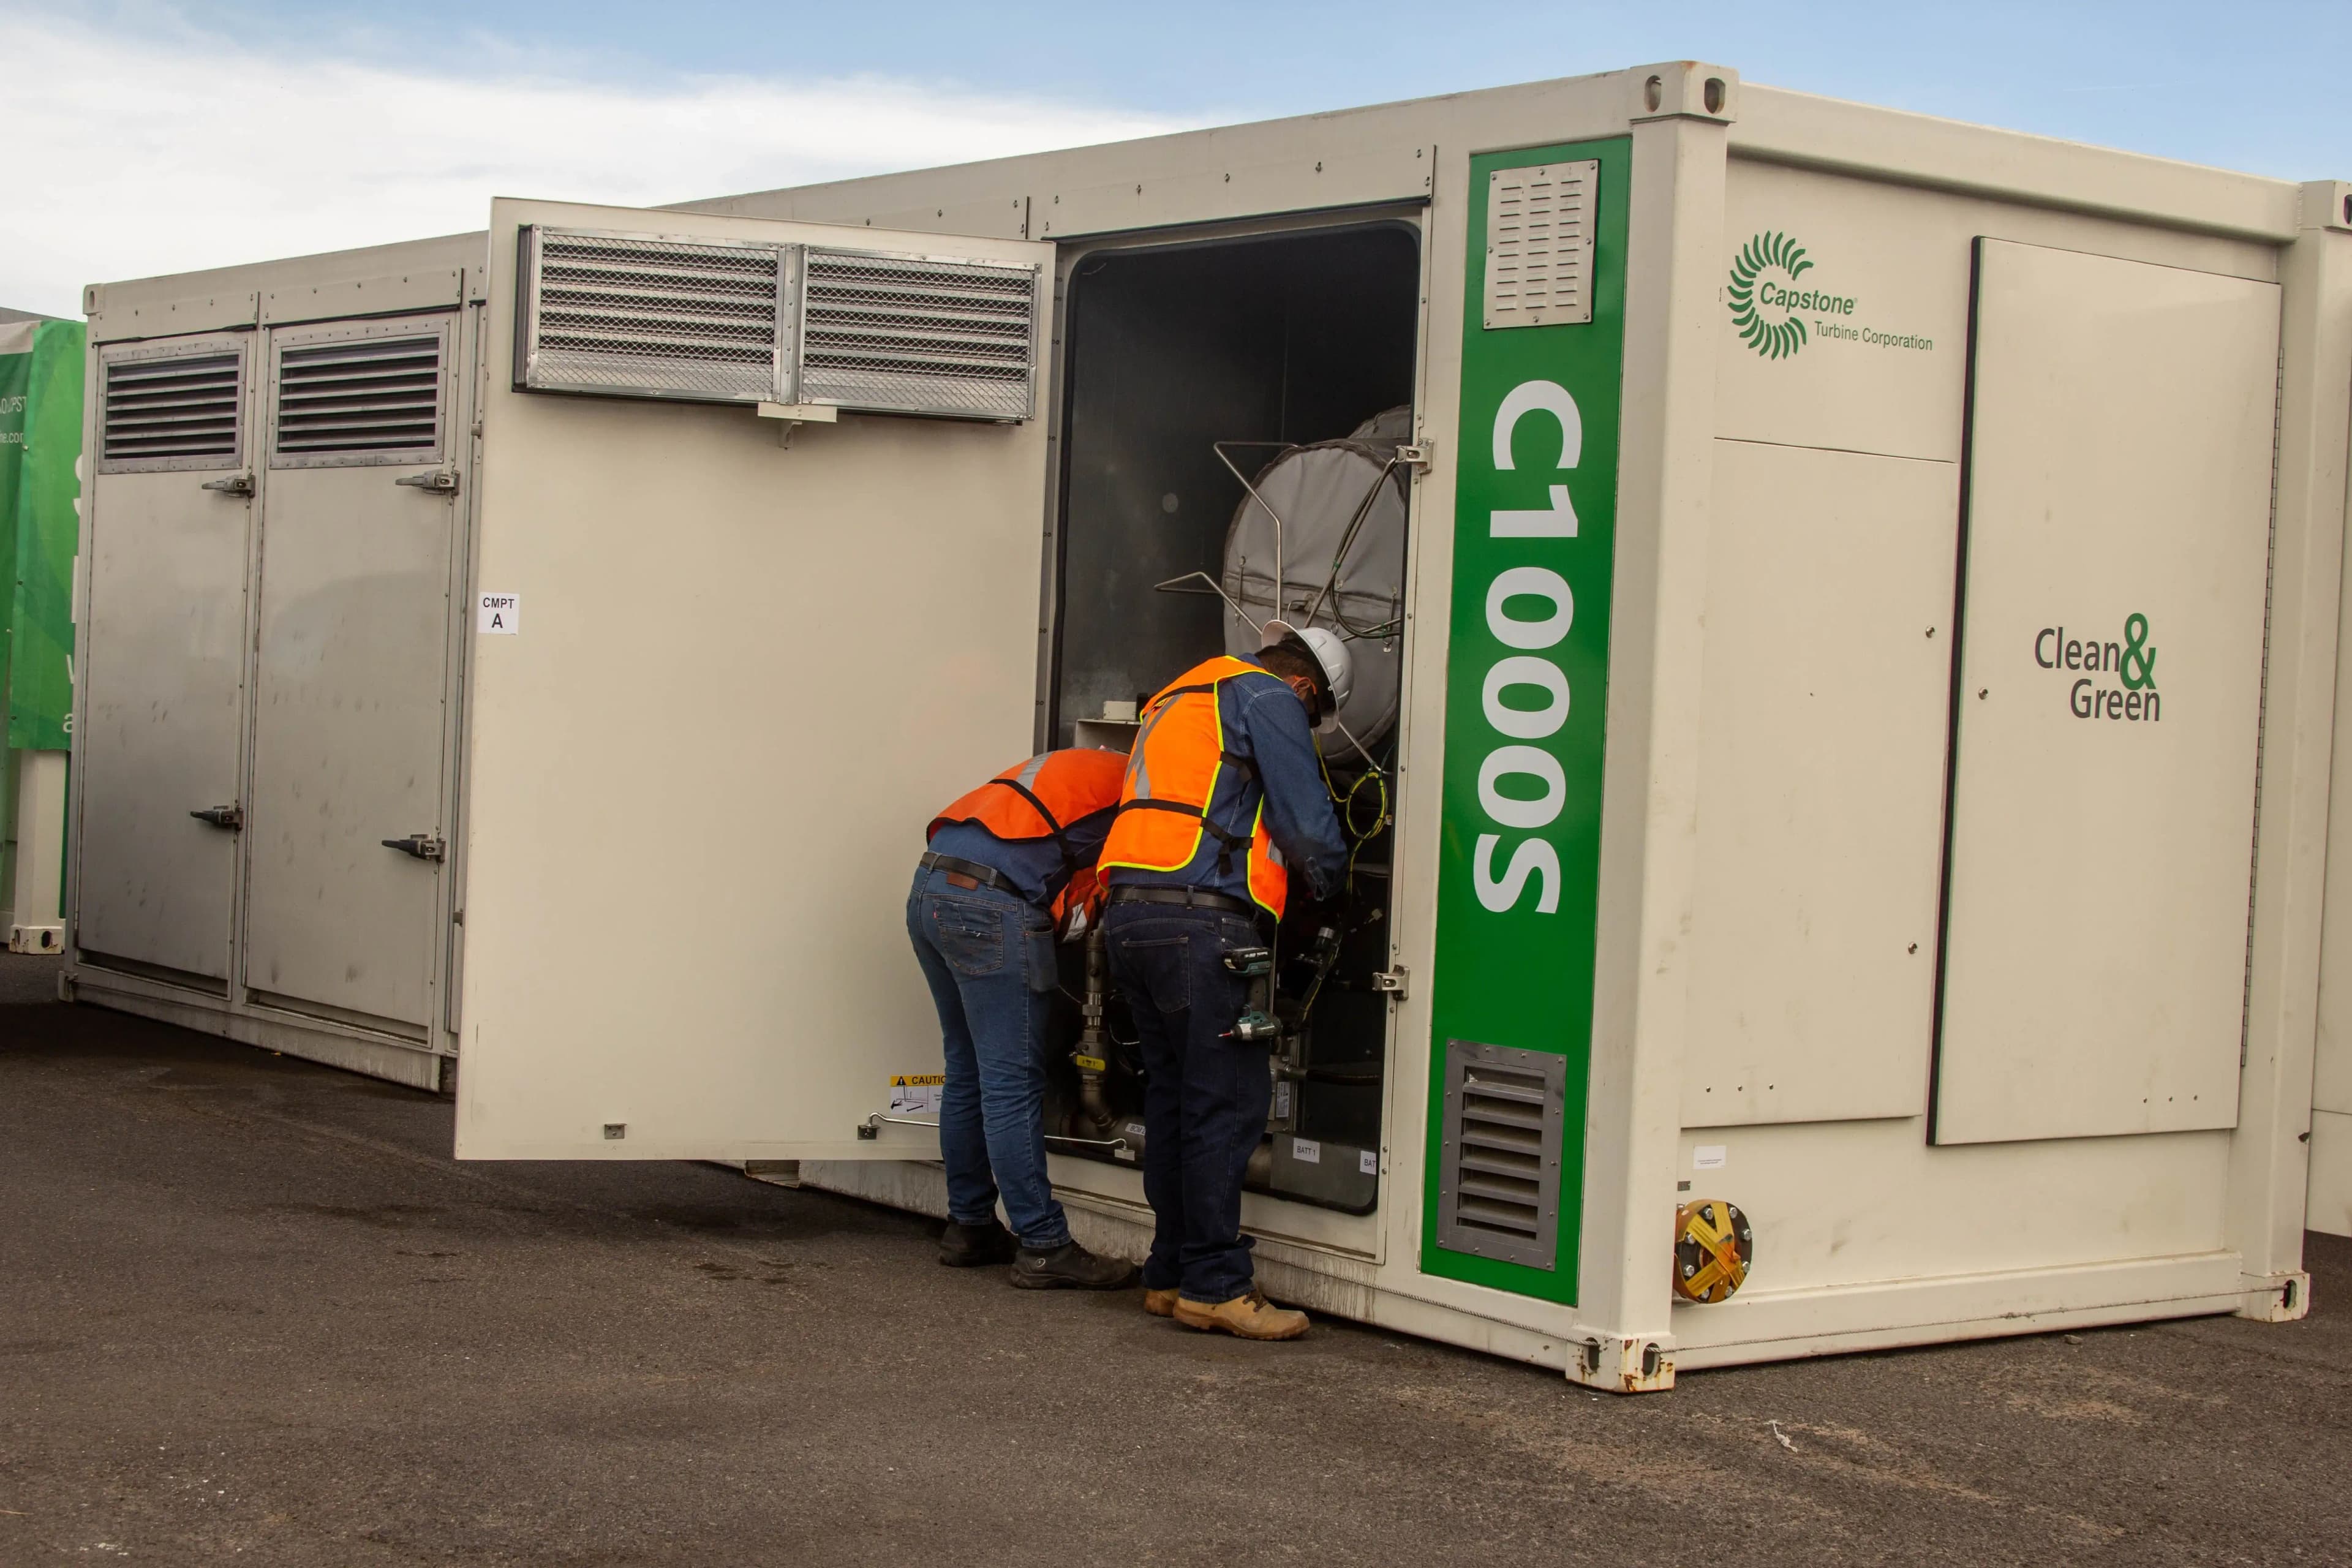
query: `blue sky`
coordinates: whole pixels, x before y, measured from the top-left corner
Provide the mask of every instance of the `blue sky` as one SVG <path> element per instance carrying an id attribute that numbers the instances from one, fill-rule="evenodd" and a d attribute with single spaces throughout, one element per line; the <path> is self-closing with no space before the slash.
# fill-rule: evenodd
<path id="1" fill-rule="evenodd" d="M 2352 2 L 2253 4 L 1758 5 L 1234 4 L 1222 0 L 1157 5 L 839 5 L 413 0 L 397 7 L 293 3 L 45 5 L 0 0 L 0 68 L 36 172 L 0 215 L 0 303 L 69 310 L 80 282 L 473 227 L 490 191 L 628 202 L 661 201 L 1695 57 L 1737 68 L 1747 79 L 2285 177 L 2352 177 L 2352 126 L 2337 82 L 2352 49 Z"/>
<path id="2" fill-rule="evenodd" d="M 232 37 L 319 53 L 375 43 L 393 50 L 430 49 L 457 69 L 521 67 L 624 82 L 670 74 L 898 78 L 1010 95 L 1219 120 L 1309 111 L 1690 56 L 1731 66 L 1751 80 L 2298 178 L 2343 174 L 2352 126 L 2341 96 L 2352 4 L 1851 4 L 1843 0 L 1729 4 L 1508 5 L 1473 0 L 1417 4 L 1234 4 L 1221 0 L 1145 5 L 964 4 L 747 5 L 672 0 L 659 5 L 409 0 L 388 28 L 383 6 L 264 4 L 186 9 Z"/>

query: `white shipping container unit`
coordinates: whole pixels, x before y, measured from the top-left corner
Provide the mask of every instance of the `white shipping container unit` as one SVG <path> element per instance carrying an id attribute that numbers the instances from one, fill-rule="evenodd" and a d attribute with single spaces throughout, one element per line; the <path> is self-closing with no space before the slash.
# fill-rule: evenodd
<path id="1" fill-rule="evenodd" d="M 500 199 L 482 234 L 94 288 L 70 994 L 429 1089 L 456 1080 L 459 1157 L 796 1161 L 802 1181 L 938 1215 L 936 1022 L 905 935 L 904 893 L 932 812 L 1037 747 L 1124 743 L 1142 697 L 1281 605 L 1351 637 L 1360 690 L 1326 749 L 1359 847 L 1347 898 L 1289 923 L 1276 1115 L 1244 1209 L 1265 1284 L 1280 1299 L 1645 1391 L 1692 1367 L 2191 1314 L 2303 1315 L 2303 1225 L 2352 1229 L 2352 1026 L 2341 1023 L 2352 874 L 2327 859 L 2335 737 L 2352 382 L 2352 185 L 2260 179 L 1776 91 L 1690 63 L 649 210 Z M 1053 1175 L 1086 1242 L 1139 1257 L 1148 1233 L 1132 1071 L 1115 1015 L 1105 1105 L 1083 1106 L 1057 1061 Z M 1743 1287 L 1685 1301 L 1678 1206 L 1736 1205 L 1753 1230 Z"/>

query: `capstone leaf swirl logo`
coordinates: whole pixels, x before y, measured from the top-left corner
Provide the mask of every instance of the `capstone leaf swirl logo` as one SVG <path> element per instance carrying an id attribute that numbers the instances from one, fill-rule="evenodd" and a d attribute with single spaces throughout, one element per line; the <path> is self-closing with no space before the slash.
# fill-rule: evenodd
<path id="1" fill-rule="evenodd" d="M 1728 296 L 1734 324 L 1741 338 L 1763 358 L 1778 360 L 1794 353 L 1809 341 L 1805 323 L 1795 312 L 1800 298 L 1788 287 L 1813 267 L 1804 249 L 1785 234 L 1774 232 L 1753 236 L 1736 256 L 1730 272 Z"/>

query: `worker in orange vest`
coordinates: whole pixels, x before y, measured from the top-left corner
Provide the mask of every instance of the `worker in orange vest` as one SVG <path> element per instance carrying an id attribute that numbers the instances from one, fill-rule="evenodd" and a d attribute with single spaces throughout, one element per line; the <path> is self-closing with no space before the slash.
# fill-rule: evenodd
<path id="1" fill-rule="evenodd" d="M 1193 1327 L 1267 1341 L 1296 1338 L 1308 1328 L 1305 1313 L 1273 1307 L 1255 1287 L 1249 1239 L 1240 1235 L 1240 1199 L 1246 1166 L 1265 1133 L 1271 1097 L 1268 1040 L 1238 1029 L 1251 983 L 1225 956 L 1266 944 L 1286 906 L 1292 871 L 1302 872 L 1317 901 L 1339 890 L 1349 855 L 1310 733 L 1317 721 L 1329 721 L 1349 690 L 1349 660 L 1344 642 L 1323 627 L 1299 632 L 1276 619 L 1255 659 L 1219 656 L 1185 672 L 1147 704 L 1099 867 L 1108 893 L 1103 921 L 1112 972 L 1140 1035 L 1146 1077 L 1143 1183 L 1157 1225 L 1143 1274 L 1146 1310 Z"/>
<path id="2" fill-rule="evenodd" d="M 1055 950 L 1057 921 L 1093 897 L 1095 858 L 1114 820 L 1127 759 L 1114 752 L 1083 749 L 1051 752 L 1014 764 L 945 807 L 932 821 L 907 907 L 909 935 L 940 1017 L 946 1068 L 939 1127 L 950 1208 L 939 1255 L 942 1263 L 962 1267 L 1011 1262 L 1011 1283 L 1025 1289 L 1120 1289 L 1133 1282 L 1134 1266 L 1090 1253 L 1075 1241 L 1047 1178 L 1042 1113 L 1049 998 L 1060 984 Z M 1012 1230 L 995 1216 L 1001 1194 Z"/>

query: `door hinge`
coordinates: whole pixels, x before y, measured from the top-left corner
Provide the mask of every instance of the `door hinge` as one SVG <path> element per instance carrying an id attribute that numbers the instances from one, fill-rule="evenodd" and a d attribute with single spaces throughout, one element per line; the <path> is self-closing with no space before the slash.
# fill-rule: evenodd
<path id="1" fill-rule="evenodd" d="M 1417 475 L 1424 475 L 1429 472 L 1433 459 L 1434 440 L 1424 438 L 1417 442 L 1399 445 L 1396 448 L 1396 463 Z"/>
<path id="2" fill-rule="evenodd" d="M 394 481 L 399 486 L 417 489 L 430 493 L 446 495 L 457 493 L 459 482 L 455 469 L 444 468 L 422 473 L 401 476 Z"/>
<path id="3" fill-rule="evenodd" d="M 233 831 L 242 830 L 243 816 L 240 805 L 230 805 L 192 810 L 189 814 L 192 817 L 218 827 Z"/>
<path id="4" fill-rule="evenodd" d="M 446 843 L 436 835 L 419 834 L 402 838 L 382 840 L 383 847 L 394 849 L 422 860 L 436 862 L 443 861 L 446 857 Z"/>
<path id="5" fill-rule="evenodd" d="M 205 482 L 200 487 L 203 490 L 251 499 L 255 491 L 254 479 L 250 471 Z"/>
<path id="6" fill-rule="evenodd" d="M 1400 964 L 1390 970 L 1373 973 L 1370 977 L 1370 987 L 1373 992 L 1388 995 L 1401 1002 L 1407 997 L 1409 974 L 1406 967 Z"/>

